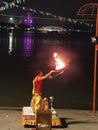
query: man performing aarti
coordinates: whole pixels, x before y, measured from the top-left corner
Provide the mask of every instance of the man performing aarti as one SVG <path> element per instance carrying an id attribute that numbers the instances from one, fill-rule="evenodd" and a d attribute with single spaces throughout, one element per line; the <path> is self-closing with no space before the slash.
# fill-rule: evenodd
<path id="1" fill-rule="evenodd" d="M 52 70 L 50 72 L 45 75 L 43 75 L 42 71 L 38 71 L 36 76 L 35 77 L 32 82 L 33 86 L 32 94 L 33 96 L 31 102 L 31 106 L 33 110 L 34 113 L 39 109 L 43 108 L 42 107 L 42 89 L 43 85 L 42 87 L 42 81 L 47 78 L 49 78 L 49 76 L 52 76 L 50 75 L 56 71 Z"/>
<path id="2" fill-rule="evenodd" d="M 31 102 L 31 106 L 33 110 L 33 111 L 35 114 L 38 109 L 42 109 L 42 81 L 47 78 L 50 78 L 51 79 L 63 73 L 64 71 L 65 70 L 61 70 L 65 67 L 65 65 L 60 58 L 59 58 L 57 53 L 55 53 L 53 54 L 54 60 L 56 65 L 55 70 L 51 70 L 50 72 L 45 75 L 43 75 L 42 71 L 38 71 L 36 76 L 35 77 L 32 82 L 33 86 L 32 94 L 33 96 Z M 58 73 L 53 75 L 52 76 L 53 73 Z"/>

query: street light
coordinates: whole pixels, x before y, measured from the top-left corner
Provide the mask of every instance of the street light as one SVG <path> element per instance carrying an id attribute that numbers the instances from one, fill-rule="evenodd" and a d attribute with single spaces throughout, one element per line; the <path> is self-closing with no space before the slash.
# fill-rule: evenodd
<path id="1" fill-rule="evenodd" d="M 93 95 L 93 116 L 95 116 L 96 112 L 95 113 L 96 107 L 96 83 L 97 69 L 97 53 L 98 49 L 98 45 L 97 41 L 98 43 L 97 39 L 96 40 L 95 49 L 94 62 L 94 82 Z M 98 37 L 98 7 L 97 5 L 97 9 L 96 20 L 96 38 Z"/>
<path id="2" fill-rule="evenodd" d="M 11 16 L 9 20 L 12 24 L 13 22 L 13 18 Z"/>
<path id="3" fill-rule="evenodd" d="M 95 38 L 97 38 L 98 38 L 98 3 L 89 3 L 84 5 L 78 10 L 77 15 L 86 16 L 95 16 L 96 14 L 96 34 Z M 94 54 L 94 75 L 93 90 L 93 116 L 95 116 L 96 106 L 96 83 L 97 69 L 97 56 L 98 46 L 98 41 L 96 39 L 92 39 L 95 41 L 93 42 L 97 42 L 95 45 Z"/>

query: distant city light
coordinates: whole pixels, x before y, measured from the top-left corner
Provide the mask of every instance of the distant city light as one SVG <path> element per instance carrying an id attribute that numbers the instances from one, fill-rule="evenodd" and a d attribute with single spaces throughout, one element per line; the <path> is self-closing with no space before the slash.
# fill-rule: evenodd
<path id="1" fill-rule="evenodd" d="M 30 26 L 30 28 L 33 24 L 33 19 L 30 12 L 29 11 L 24 19 L 24 24 Z"/>
<path id="2" fill-rule="evenodd" d="M 10 17 L 10 21 L 13 21 L 13 19 L 14 18 Z"/>
<path id="3" fill-rule="evenodd" d="M 12 17 L 9 18 L 9 23 L 14 23 L 14 18 Z"/>

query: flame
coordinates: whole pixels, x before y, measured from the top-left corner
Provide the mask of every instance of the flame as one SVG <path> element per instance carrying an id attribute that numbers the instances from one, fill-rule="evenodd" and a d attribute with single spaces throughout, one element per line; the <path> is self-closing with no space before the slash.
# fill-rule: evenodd
<path id="1" fill-rule="evenodd" d="M 53 56 L 55 60 L 56 67 L 54 68 L 57 70 L 59 70 L 65 67 L 65 65 L 61 59 L 59 58 L 57 53 L 54 53 Z"/>

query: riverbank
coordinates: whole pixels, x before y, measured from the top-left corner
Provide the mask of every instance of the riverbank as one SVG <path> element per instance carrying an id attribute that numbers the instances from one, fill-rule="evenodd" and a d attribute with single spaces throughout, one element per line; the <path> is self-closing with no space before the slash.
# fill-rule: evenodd
<path id="1" fill-rule="evenodd" d="M 59 130 L 97 130 L 98 128 L 98 111 L 96 111 L 96 115 L 94 116 L 92 115 L 92 111 L 88 110 L 83 110 L 67 109 L 56 109 L 57 112 L 60 118 L 62 123 L 62 127 L 58 128 L 51 128 L 54 130 L 58 129 Z M 22 117 L 21 119 L 22 114 L 22 110 L 21 106 L 20 108 L 10 107 L 12 108 L 0 107 L 0 129 L 3 130 L 32 130 L 36 128 L 28 127 L 30 128 L 22 126 Z"/>

